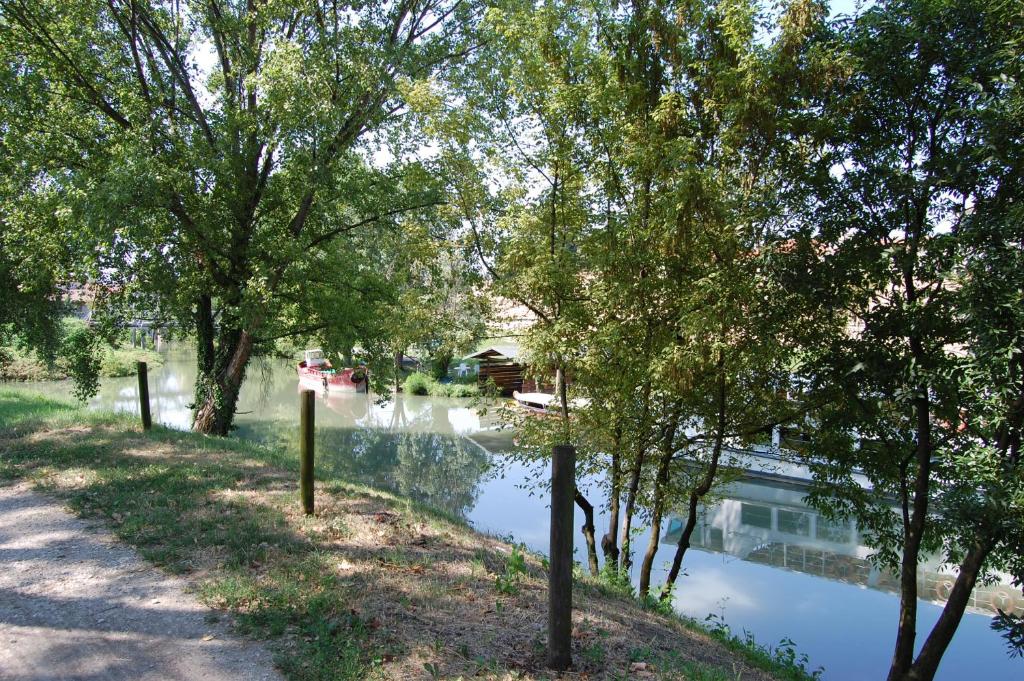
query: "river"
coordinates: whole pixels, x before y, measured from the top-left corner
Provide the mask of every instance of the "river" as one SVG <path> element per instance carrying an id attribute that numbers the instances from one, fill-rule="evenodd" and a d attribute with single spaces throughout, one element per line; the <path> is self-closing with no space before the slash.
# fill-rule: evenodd
<path id="1" fill-rule="evenodd" d="M 770 480 L 750 480 L 734 483 L 715 506 L 704 510 L 673 601 L 678 611 L 701 620 L 711 614 L 724 619 L 735 633 L 750 632 L 758 643 L 775 645 L 783 639 L 791 639 L 813 668 L 824 667 L 824 678 L 836 681 L 878 680 L 885 678 L 896 628 L 898 605 L 893 578 L 872 568 L 854 525 L 827 523 L 803 503 L 800 485 Z M 499 430 L 495 413 L 480 415 L 469 400 L 400 396 L 383 403 L 373 395 L 339 394 L 317 402 L 317 475 L 337 476 L 397 492 L 462 517 L 483 531 L 511 538 L 537 551 L 547 551 L 549 511 L 545 492 L 528 485 L 544 469 L 531 469 L 505 456 L 514 446 L 511 432 Z M 936 678 L 946 681 L 970 678 L 1007 680 L 1024 678 L 1024 661 L 1008 658 L 1001 638 L 988 628 L 994 605 L 1024 613 L 1024 594 L 1000 584 L 978 589 Z M 253 368 L 241 394 L 236 423 L 239 437 L 288 446 L 296 442 L 298 405 L 295 371 L 285 362 L 268 362 Z M 164 366 L 149 371 L 153 420 L 174 428 L 188 428 L 195 366 L 185 354 L 171 354 Z M 926 632 L 938 616 L 941 599 L 951 577 L 936 564 L 924 563 L 918 576 L 924 597 L 919 606 L 918 632 Z M 136 378 L 105 379 L 91 408 L 138 412 Z M 673 515 L 666 524 L 652 582 L 662 583 L 682 521 Z M 23 390 L 70 392 L 67 384 L 22 384 Z M 647 546 L 649 530 L 633 540 L 638 554 Z M 577 536 L 577 559 L 586 562 L 581 534 Z M 607 520 L 598 516 L 599 535 Z M 577 527 L 584 521 L 577 510 Z"/>

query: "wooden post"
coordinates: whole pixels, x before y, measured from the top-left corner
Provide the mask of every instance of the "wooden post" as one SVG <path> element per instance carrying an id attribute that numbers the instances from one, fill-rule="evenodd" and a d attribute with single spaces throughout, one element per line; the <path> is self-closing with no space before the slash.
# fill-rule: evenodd
<path id="1" fill-rule="evenodd" d="M 548 665 L 552 670 L 563 671 L 571 666 L 573 539 L 573 520 L 575 484 L 575 449 L 570 445 L 556 445 L 553 449 L 551 483 L 550 567 L 549 576 Z"/>
<path id="2" fill-rule="evenodd" d="M 314 391 L 305 389 L 300 392 L 300 493 L 303 510 L 306 515 L 312 515 L 314 511 L 314 406 Z"/>
<path id="3" fill-rule="evenodd" d="M 137 364 L 137 368 L 139 387 L 139 398 L 143 428 L 146 431 L 150 430 L 152 425 L 151 418 L 149 397 L 147 363 L 140 360 Z"/>

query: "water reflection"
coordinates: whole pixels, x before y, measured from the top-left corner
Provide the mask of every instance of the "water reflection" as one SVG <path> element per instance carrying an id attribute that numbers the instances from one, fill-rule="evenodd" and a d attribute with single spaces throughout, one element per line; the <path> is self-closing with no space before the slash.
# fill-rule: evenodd
<path id="1" fill-rule="evenodd" d="M 348 428 L 327 426 L 316 429 L 315 439 L 317 476 L 323 479 L 337 478 L 369 485 L 408 497 L 465 519 L 477 502 L 479 485 L 490 466 L 490 456 L 481 447 L 461 437 L 440 433 Z M 239 435 L 286 448 L 295 448 L 295 424 L 283 422 L 248 422 L 239 427 Z M 368 406 L 361 418 L 366 418 L 370 412 Z M 395 413 L 403 411 L 400 404 Z"/>
<path id="2" fill-rule="evenodd" d="M 745 561 L 820 577 L 835 581 L 891 593 L 899 592 L 899 575 L 878 568 L 871 559 L 872 549 L 863 543 L 855 525 L 849 520 L 831 521 L 807 506 L 803 500 L 806 491 L 790 484 L 772 484 L 761 481 L 745 481 L 732 484 L 720 502 L 702 512 L 690 542 L 694 548 L 730 555 Z M 1020 591 L 1010 586 L 1009 575 L 999 575 L 1001 583 L 977 586 L 971 596 L 969 611 L 991 615 L 999 609 L 1024 615 L 1024 599 Z M 918 571 L 919 597 L 943 605 L 955 580 L 950 568 L 933 555 L 923 562 Z M 672 517 L 661 543 L 676 546 L 684 524 L 682 518 Z"/>

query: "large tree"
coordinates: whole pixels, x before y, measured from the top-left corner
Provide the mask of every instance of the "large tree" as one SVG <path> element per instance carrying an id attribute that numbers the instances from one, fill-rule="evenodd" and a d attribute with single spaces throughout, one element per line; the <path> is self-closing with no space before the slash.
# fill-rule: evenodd
<path id="1" fill-rule="evenodd" d="M 78 139 L 77 154 L 53 154 L 35 169 L 37 186 L 59 187 L 78 229 L 91 235 L 95 244 L 95 274 L 108 288 L 126 296 L 138 292 L 166 318 L 195 334 L 199 361 L 193 429 L 223 435 L 229 431 L 249 358 L 280 338 L 317 331 L 349 343 L 369 316 L 365 292 L 379 282 L 374 232 L 395 225 L 402 215 L 440 202 L 423 162 L 396 160 L 405 143 L 417 144 L 402 125 L 403 93 L 473 49 L 466 29 L 478 11 L 478 3 L 461 0 L 398 1 L 347 6 L 330 0 L 296 2 L 112 0 L 77 2 L 3 0 L 0 4 L 0 36 L 8 68 L 28 103 L 10 126 L 45 137 Z"/>
<path id="2" fill-rule="evenodd" d="M 530 307 L 538 320 L 524 338 L 538 373 L 567 375 L 578 398 L 573 416 L 556 421 L 519 420 L 523 456 L 544 461 L 551 443 L 569 438 L 580 448 L 580 471 L 607 480 L 610 527 L 601 543 L 610 566 L 630 572 L 633 518 L 643 513 L 652 519 L 652 539 L 640 567 L 641 593 L 647 595 L 662 517 L 681 496 L 695 509 L 717 481 L 723 449 L 780 418 L 771 413 L 788 378 L 783 363 L 793 339 L 786 334 L 801 318 L 781 290 L 763 291 L 766 237 L 783 219 L 779 198 L 780 169 L 798 157 L 791 120 L 806 37 L 822 21 L 822 11 L 812 3 L 787 4 L 776 40 L 762 45 L 757 28 L 769 18 L 752 3 L 678 3 L 637 1 L 615 9 L 603 3 L 505 2 L 489 15 L 496 49 L 482 51 L 469 69 L 462 107 L 445 107 L 445 96 L 430 101 L 455 169 L 455 192 L 497 291 Z M 597 571 L 595 528 L 589 518 L 584 527 L 591 570 Z M 590 515 L 593 504 L 579 493 L 577 503 Z"/>
<path id="3" fill-rule="evenodd" d="M 1024 403 L 1022 321 L 1020 202 L 1024 164 L 1017 86 L 1021 62 L 1011 40 L 1014 24 L 1019 38 L 1020 10 L 981 0 L 897 0 L 880 2 L 856 18 L 836 22 L 834 35 L 820 46 L 835 66 L 835 77 L 821 103 L 821 158 L 812 181 L 818 188 L 804 236 L 791 252 L 799 264 L 793 284 L 823 303 L 822 316 L 832 315 L 838 331 L 831 343 L 813 350 L 812 389 L 829 405 L 817 413 L 817 481 L 811 501 L 834 515 L 854 515 L 882 561 L 900 576 L 900 610 L 889 680 L 931 679 L 959 623 L 974 585 L 996 568 L 1024 578 L 1024 475 L 1019 452 Z M 917 564 L 933 550 L 958 568 L 957 580 L 939 618 L 921 646 L 917 638 Z M 855 472 L 868 476 L 870 490 L 856 483 Z"/>

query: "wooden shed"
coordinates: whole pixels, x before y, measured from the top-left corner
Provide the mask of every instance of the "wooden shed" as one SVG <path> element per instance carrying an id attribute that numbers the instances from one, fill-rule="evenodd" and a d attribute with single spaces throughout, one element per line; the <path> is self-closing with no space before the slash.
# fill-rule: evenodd
<path id="1" fill-rule="evenodd" d="M 513 391 L 522 391 L 526 368 L 524 364 L 519 363 L 519 348 L 513 345 L 501 345 L 489 347 L 467 356 L 467 359 L 477 359 L 480 363 L 478 380 L 482 388 L 490 379 L 496 385 L 500 394 L 509 397 Z"/>

